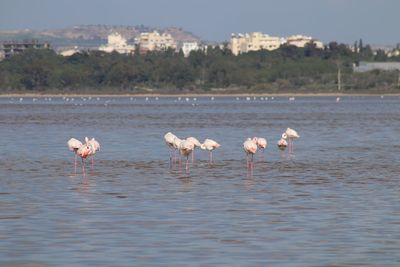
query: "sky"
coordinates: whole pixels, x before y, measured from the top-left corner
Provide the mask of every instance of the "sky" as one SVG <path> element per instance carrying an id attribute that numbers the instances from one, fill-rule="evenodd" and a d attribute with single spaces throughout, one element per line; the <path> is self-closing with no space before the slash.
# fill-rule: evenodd
<path id="1" fill-rule="evenodd" d="M 361 38 L 364 44 L 383 44 L 393 45 L 400 42 L 400 0 L 163 0 L 0 0 L 0 30 L 27 29 L 40 30 L 62 28 L 78 25 L 91 24 L 122 25 L 141 25 L 158 27 L 175 26 L 192 32 L 203 40 L 212 41 L 225 41 L 230 39 L 231 33 L 241 33 L 259 31 L 274 36 L 286 36 L 296 34 L 301 34 L 311 36 L 324 42 L 335 41 L 352 44 Z"/>

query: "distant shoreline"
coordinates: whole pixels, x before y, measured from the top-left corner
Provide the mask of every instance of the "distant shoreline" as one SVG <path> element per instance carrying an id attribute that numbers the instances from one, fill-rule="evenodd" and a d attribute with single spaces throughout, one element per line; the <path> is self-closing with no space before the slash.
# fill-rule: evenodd
<path id="1" fill-rule="evenodd" d="M 400 96 L 400 93 L 387 93 L 381 92 L 383 93 L 275 93 L 277 94 L 269 93 L 235 93 L 231 94 L 225 93 L 202 93 L 162 94 L 143 93 L 133 94 L 118 94 L 84 93 L 80 94 L 72 93 L 62 93 L 58 94 L 54 93 L 18 93 L 0 94 L 0 98 L 19 97 L 90 97 L 88 96 L 95 97 L 213 97 L 211 96 L 220 97 L 317 97 L 330 96 L 334 97 L 349 96 L 379 96 L 383 95 L 388 96 Z"/>

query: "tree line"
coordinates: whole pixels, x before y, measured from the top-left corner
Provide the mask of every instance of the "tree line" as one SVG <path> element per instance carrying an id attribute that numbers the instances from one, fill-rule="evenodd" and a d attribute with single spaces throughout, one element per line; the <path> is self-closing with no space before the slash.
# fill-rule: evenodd
<path id="1" fill-rule="evenodd" d="M 136 53 L 131 55 L 95 51 L 81 52 L 68 57 L 59 56 L 52 50 L 28 50 L 0 62 L 0 92 L 59 92 L 68 93 L 93 92 L 105 93 L 122 92 L 130 93 L 153 92 L 157 93 L 208 92 L 216 88 L 225 91 L 265 93 L 290 92 L 332 92 L 337 90 L 337 71 L 341 69 L 342 85 L 343 91 L 383 90 L 398 90 L 399 73 L 395 71 L 374 71 L 366 73 L 353 73 L 353 65 L 360 61 L 400 61 L 400 57 L 387 57 L 383 51 L 373 53 L 370 47 L 360 44 L 353 50 L 342 44 L 331 42 L 323 49 L 318 49 L 311 44 L 303 48 L 284 45 L 277 50 L 269 51 L 263 50 L 245 53 L 234 56 L 228 48 L 208 47 L 206 51 L 192 51 L 188 57 L 184 57 L 183 53 L 172 50 L 160 51 L 152 51 L 145 54 Z"/>

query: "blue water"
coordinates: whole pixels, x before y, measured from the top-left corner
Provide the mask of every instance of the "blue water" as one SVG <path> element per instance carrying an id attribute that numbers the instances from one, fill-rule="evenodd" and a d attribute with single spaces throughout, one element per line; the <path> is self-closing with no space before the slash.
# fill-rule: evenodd
<path id="1" fill-rule="evenodd" d="M 289 101 L 287 97 L 264 98 L 208 97 L 187 98 L 169 97 L 112 97 L 36 98 L 0 97 L 0 266 L 400 266 L 400 195 L 399 166 L 400 97 L 353 97 L 336 102 L 336 97 L 296 97 L 295 101 Z M 169 165 L 169 152 L 162 137 L 169 130 L 181 137 L 195 136 L 199 139 L 212 138 L 222 145 L 214 154 L 214 165 L 208 165 L 206 151 L 196 151 L 197 160 L 187 173 L 176 165 L 172 170 Z M 77 176 L 73 172 L 74 153 L 69 152 L 66 143 L 71 136 L 83 140 L 85 136 L 94 137 L 101 142 L 101 150 L 96 155 L 93 175 L 87 160 L 86 177 L 82 177 L 79 164 Z M 253 135 L 267 138 L 269 145 L 263 156 L 256 154 L 253 174 L 247 171 L 242 142 Z M 282 154 L 275 144 L 287 126 L 296 129 L 302 137 L 295 142 L 294 155 Z"/>

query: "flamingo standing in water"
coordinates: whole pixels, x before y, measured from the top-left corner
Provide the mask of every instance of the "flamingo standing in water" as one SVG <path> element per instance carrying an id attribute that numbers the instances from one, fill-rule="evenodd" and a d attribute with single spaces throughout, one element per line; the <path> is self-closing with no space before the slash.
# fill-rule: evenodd
<path id="1" fill-rule="evenodd" d="M 188 159 L 190 154 L 193 153 L 195 146 L 192 141 L 185 139 L 187 140 L 182 140 L 179 144 L 179 150 L 181 155 L 186 157 L 186 166 L 185 168 L 187 173 L 189 169 L 188 164 Z"/>
<path id="2" fill-rule="evenodd" d="M 98 141 L 93 138 L 89 140 L 88 137 L 85 137 L 85 140 L 86 144 L 89 144 L 90 150 L 89 156 L 93 156 L 97 153 L 96 152 L 100 150 L 100 145 Z M 94 171 L 94 157 L 92 157 L 92 174 Z"/>
<path id="3" fill-rule="evenodd" d="M 182 141 L 181 139 L 175 136 L 175 138 L 173 140 L 173 146 L 176 151 L 179 150 L 180 145 Z M 181 158 L 179 155 L 179 165 L 181 165 Z"/>
<path id="4" fill-rule="evenodd" d="M 289 153 L 293 153 L 293 145 L 294 139 L 300 138 L 300 137 L 296 131 L 290 128 L 286 128 L 288 129 L 285 131 L 285 135 L 286 134 L 289 141 Z"/>
<path id="5" fill-rule="evenodd" d="M 267 140 L 264 138 L 258 137 L 254 137 L 253 139 L 256 143 L 258 148 L 262 150 L 262 154 L 260 154 L 260 157 L 263 157 L 264 153 L 265 148 L 266 150 L 267 144 Z"/>
<path id="6" fill-rule="evenodd" d="M 283 133 L 281 138 L 277 143 L 278 148 L 283 151 L 284 150 L 285 150 L 288 145 L 287 140 L 286 142 L 287 137 L 286 133 Z"/>
<path id="7" fill-rule="evenodd" d="M 243 148 L 246 154 L 247 166 L 247 168 L 252 168 L 253 166 L 253 157 L 254 155 L 257 151 L 257 142 L 255 138 L 251 139 L 252 138 L 247 138 L 245 142 L 243 144 Z M 249 155 L 251 155 L 251 163 L 249 160 Z"/>
<path id="8" fill-rule="evenodd" d="M 286 142 L 287 137 L 286 133 L 283 133 L 281 138 L 277 143 L 278 148 L 282 151 L 281 153 L 281 157 L 283 156 L 283 152 L 286 148 L 288 145 L 287 140 Z"/>
<path id="9" fill-rule="evenodd" d="M 90 144 L 86 143 L 79 147 L 79 149 L 77 151 L 77 155 L 81 157 L 82 161 L 82 175 L 85 176 L 84 159 L 85 159 L 90 155 L 91 151 L 91 149 Z"/>
<path id="10" fill-rule="evenodd" d="M 74 138 L 72 138 L 67 142 L 69 150 L 74 152 L 75 154 L 74 168 L 75 174 L 76 176 L 77 162 L 77 153 L 78 149 L 82 146 L 82 142 Z"/>
<path id="11" fill-rule="evenodd" d="M 164 135 L 165 144 L 166 143 L 170 150 L 170 164 L 172 164 L 173 159 L 175 152 L 174 144 L 174 139 L 177 138 L 175 135 L 170 132 L 169 132 Z"/>
<path id="12" fill-rule="evenodd" d="M 202 143 L 204 144 L 201 144 L 200 148 L 204 150 L 208 150 L 209 152 L 209 162 L 211 165 L 213 161 L 212 152 L 213 150 L 220 147 L 220 144 L 219 144 L 215 141 L 211 139 L 207 139 Z"/>
<path id="13" fill-rule="evenodd" d="M 201 147 L 201 143 L 198 141 L 199 140 L 193 137 L 188 137 L 186 140 L 193 143 L 194 147 L 193 151 L 192 152 L 192 163 L 194 163 L 195 153 L 195 149 L 199 147 Z"/>

